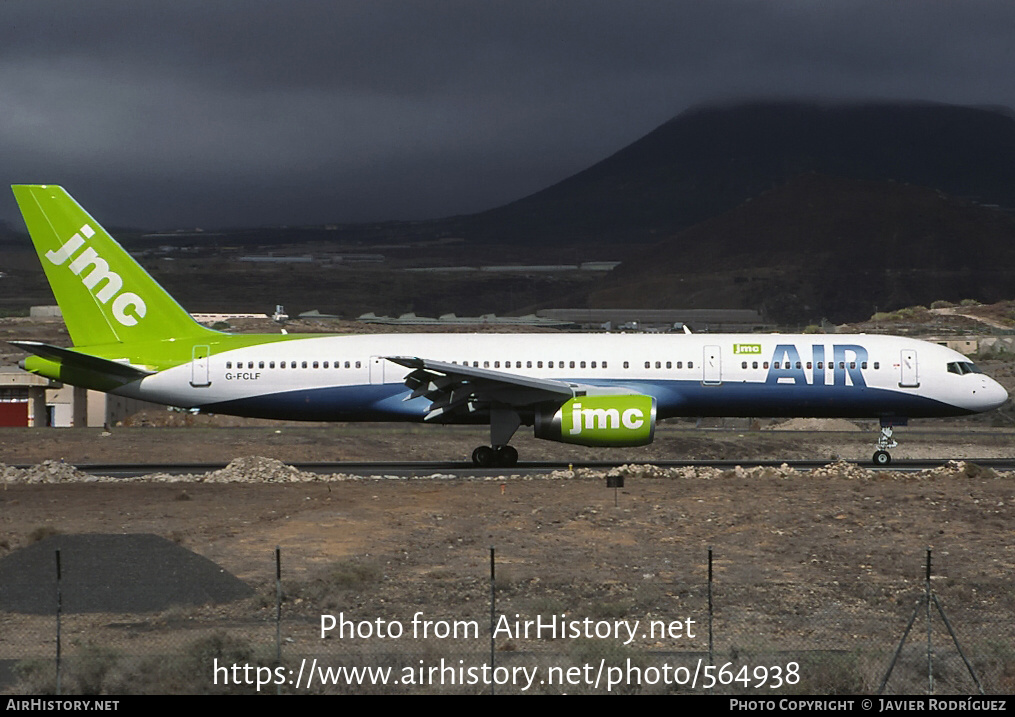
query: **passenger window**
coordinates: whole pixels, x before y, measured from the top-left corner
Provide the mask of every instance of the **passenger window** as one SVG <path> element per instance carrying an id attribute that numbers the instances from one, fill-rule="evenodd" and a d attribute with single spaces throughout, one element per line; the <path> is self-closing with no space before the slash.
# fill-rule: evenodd
<path id="1" fill-rule="evenodd" d="M 309 366 L 308 365 L 307 361 L 302 361 L 301 366 L 304 370 L 305 369 Z"/>
<path id="2" fill-rule="evenodd" d="M 252 361 L 248 361 L 248 365 L 247 368 L 249 369 L 253 369 L 254 367 L 254 362 Z"/>
<path id="3" fill-rule="evenodd" d="M 231 361 L 227 361 L 225 367 L 227 369 L 231 369 L 232 367 L 232 363 Z"/>
<path id="4" fill-rule="evenodd" d="M 873 367 L 875 370 L 879 369 L 879 362 L 874 362 Z"/>
<path id="5" fill-rule="evenodd" d="M 356 361 L 355 364 L 355 368 L 359 369 L 360 367 L 361 369 L 361 361 Z"/>
<path id="6" fill-rule="evenodd" d="M 628 369 L 629 369 L 629 363 L 628 361 L 624 361 L 623 364 L 623 368 Z"/>
<path id="7" fill-rule="evenodd" d="M 671 361 L 667 361 L 666 363 L 666 367 L 667 369 L 671 369 L 672 367 L 672 363 Z"/>
<path id="8" fill-rule="evenodd" d="M 693 362 L 689 361 L 688 364 L 688 369 L 693 369 Z"/>
<path id="9" fill-rule="evenodd" d="M 591 368 L 594 369 L 596 368 L 597 364 L 597 362 L 596 361 L 592 361 L 591 364 Z"/>
<path id="10" fill-rule="evenodd" d="M 580 368 L 584 369 L 585 367 L 586 369 L 586 363 L 585 361 L 581 361 L 580 364 Z"/>
<path id="11" fill-rule="evenodd" d="M 296 361 L 292 361 L 290 364 L 290 368 L 295 369 L 297 368 L 297 363 Z"/>
<path id="12" fill-rule="evenodd" d="M 806 367 L 809 371 L 812 367 L 812 363 L 811 362 L 807 362 L 806 365 Z"/>
<path id="13" fill-rule="evenodd" d="M 494 364 L 494 368 L 500 368 L 500 363 L 499 361 L 495 361 Z"/>
<path id="14" fill-rule="evenodd" d="M 569 365 L 570 365 L 570 368 L 575 368 L 575 362 L 572 360 Z"/>
<path id="15" fill-rule="evenodd" d="M 683 368 L 682 361 L 678 361 L 677 363 L 676 361 L 676 367 L 677 369 L 681 369 Z"/>
<path id="16" fill-rule="evenodd" d="M 651 365 L 649 361 L 646 361 L 644 365 L 645 368 L 648 369 L 652 366 Z"/>
<path id="17" fill-rule="evenodd" d="M 539 360 L 541 361 L 537 361 L 537 368 L 543 368 L 543 361 Z"/>
<path id="18" fill-rule="evenodd" d="M 752 362 L 752 367 L 753 369 L 757 369 L 758 367 L 758 363 L 759 362 L 756 361 Z"/>
<path id="19" fill-rule="evenodd" d="M 850 362 L 849 366 L 851 370 L 856 368 L 856 362 Z"/>
<path id="20" fill-rule="evenodd" d="M 868 363 L 865 361 L 861 363 L 861 367 L 864 371 L 865 370 L 868 368 Z"/>
<path id="21" fill-rule="evenodd" d="M 661 363 L 660 361 L 656 361 L 655 364 L 655 368 L 657 369 L 661 368 Z"/>
<path id="22" fill-rule="evenodd" d="M 532 368 L 532 361 L 527 361 L 526 364 L 526 368 Z"/>
<path id="23" fill-rule="evenodd" d="M 602 363 L 602 368 L 604 369 L 608 368 L 607 363 L 608 362 L 604 361 Z"/>
<path id="24" fill-rule="evenodd" d="M 269 364 L 269 368 L 274 369 L 275 369 L 276 365 L 275 361 L 271 361 Z"/>
<path id="25" fill-rule="evenodd" d="M 744 361 L 742 363 L 742 369 L 747 369 L 747 363 L 748 362 Z"/>
<path id="26" fill-rule="evenodd" d="M 265 365 L 264 361 L 260 361 L 258 364 L 258 368 L 262 369 L 266 366 Z"/>

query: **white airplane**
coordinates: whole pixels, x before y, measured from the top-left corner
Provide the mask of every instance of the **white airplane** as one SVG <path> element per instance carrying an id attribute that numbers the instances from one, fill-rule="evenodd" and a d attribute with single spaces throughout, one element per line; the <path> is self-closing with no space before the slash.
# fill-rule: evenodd
<path id="1" fill-rule="evenodd" d="M 21 363 L 24 370 L 66 383 L 168 405 L 243 416 L 320 421 L 395 421 L 490 424 L 490 445 L 477 447 L 471 456 L 477 466 L 514 465 L 519 455 L 509 442 L 520 425 L 533 426 L 537 438 L 589 446 L 636 446 L 650 443 L 658 420 L 681 416 L 773 416 L 878 418 L 882 427 L 873 462 L 888 465 L 894 427 L 914 417 L 952 416 L 992 410 L 1006 401 L 1007 391 L 962 355 L 940 345 L 907 338 L 876 335 L 699 335 L 551 334 L 229 335 L 199 325 L 62 188 L 52 185 L 16 185 L 12 188 L 70 333 L 72 349 L 31 341 L 10 342 L 32 354 Z"/>

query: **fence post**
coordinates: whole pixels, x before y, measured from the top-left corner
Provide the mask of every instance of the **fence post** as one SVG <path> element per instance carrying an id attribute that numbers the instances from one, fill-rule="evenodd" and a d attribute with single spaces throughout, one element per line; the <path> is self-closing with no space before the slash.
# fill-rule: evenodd
<path id="1" fill-rule="evenodd" d="M 928 695 L 933 695 L 933 678 L 932 635 L 931 612 L 931 548 L 927 547 L 926 555 L 925 599 L 926 603 L 927 631 L 927 663 L 928 685 Z"/>
<path id="2" fill-rule="evenodd" d="M 60 550 L 56 549 L 55 553 L 56 569 L 56 694 L 61 696 L 61 673 L 62 669 L 61 660 L 61 623 L 62 605 L 61 582 L 61 565 Z"/>
<path id="3" fill-rule="evenodd" d="M 713 551 L 712 546 L 708 546 L 708 646 L 709 664 L 714 666 L 713 631 Z"/>
<path id="4" fill-rule="evenodd" d="M 495 670 L 495 606 L 496 602 L 495 597 L 495 549 L 493 545 L 490 548 L 490 661 L 491 675 Z M 491 695 L 495 695 L 495 680 L 491 679 Z"/>
<path id="5" fill-rule="evenodd" d="M 281 667 L 281 637 L 280 633 L 281 615 L 281 600 L 282 596 L 281 585 L 280 550 L 280 546 L 276 546 L 275 550 L 276 582 L 276 667 Z M 281 685 L 277 683 L 276 690 L 277 695 L 281 695 Z"/>

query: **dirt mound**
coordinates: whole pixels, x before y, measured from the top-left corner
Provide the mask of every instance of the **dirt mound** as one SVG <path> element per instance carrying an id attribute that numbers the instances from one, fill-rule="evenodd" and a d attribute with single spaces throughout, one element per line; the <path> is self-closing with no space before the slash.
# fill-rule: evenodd
<path id="1" fill-rule="evenodd" d="M 62 610 L 68 613 L 103 612 L 150 612 L 163 610 L 173 605 L 194 605 L 229 602 L 253 595 L 252 589 L 215 563 L 168 540 L 152 534 L 82 534 L 51 536 L 0 559 L 0 609 L 21 613 L 40 614 L 56 612 L 56 550 L 60 550 Z"/>
<path id="2" fill-rule="evenodd" d="M 0 464 L 0 480 L 11 483 L 50 483 L 73 482 L 91 482 L 98 479 L 79 470 L 74 466 L 57 460 L 47 460 L 42 463 L 25 469 L 20 469 Z"/>
<path id="3" fill-rule="evenodd" d="M 248 456 L 233 460 L 224 468 L 207 474 L 203 480 L 207 482 L 248 482 L 261 483 L 284 482 L 306 482 L 323 480 L 319 474 L 303 472 L 279 460 L 257 456 Z"/>
<path id="4" fill-rule="evenodd" d="M 795 418 L 768 426 L 763 430 L 785 430 L 808 431 L 859 431 L 864 430 L 852 421 L 844 419 L 820 418 Z"/>

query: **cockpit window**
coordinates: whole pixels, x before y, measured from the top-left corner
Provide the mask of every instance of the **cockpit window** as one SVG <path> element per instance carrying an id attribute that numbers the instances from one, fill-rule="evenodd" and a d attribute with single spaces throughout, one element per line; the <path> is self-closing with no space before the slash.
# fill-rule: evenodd
<path id="1" fill-rule="evenodd" d="M 947 364 L 947 368 L 948 372 L 960 375 L 969 374 L 977 374 L 983 372 L 971 362 L 952 362 Z"/>

